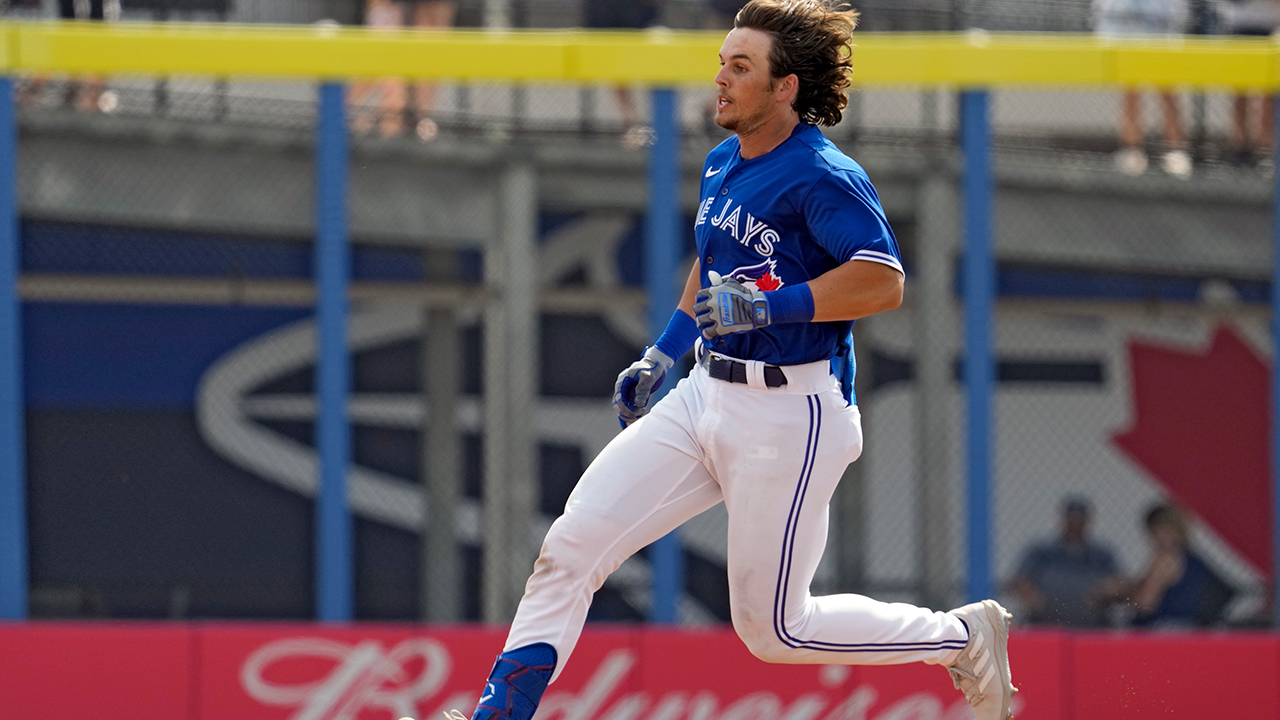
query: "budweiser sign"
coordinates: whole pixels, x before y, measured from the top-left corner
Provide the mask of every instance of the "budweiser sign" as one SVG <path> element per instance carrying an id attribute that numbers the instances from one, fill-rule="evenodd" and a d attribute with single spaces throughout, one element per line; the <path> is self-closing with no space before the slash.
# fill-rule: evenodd
<path id="1" fill-rule="evenodd" d="M 438 720 L 443 709 L 472 707 L 504 639 L 503 629 L 375 625 L 183 623 L 27 623 L 0 623 L 0 720 L 75 717 L 90 713 L 95 720 L 292 720 L 394 720 L 401 716 Z M 972 717 L 942 669 L 919 664 L 895 666 L 786 666 L 765 664 L 750 656 L 730 629 L 661 629 L 650 626 L 608 627 L 592 625 L 585 632 L 564 672 L 546 696 L 538 720 L 955 720 Z M 1042 720 L 1188 720 L 1280 717 L 1280 637 L 1273 633 L 1156 634 L 1019 631 L 1009 640 L 1020 716 Z M 1204 693 L 1205 686 L 1232 688 L 1230 693 Z"/>
<path id="2" fill-rule="evenodd" d="M 725 683 L 722 676 L 700 684 L 692 677 L 672 688 L 658 687 L 652 682 L 666 673 L 647 671 L 642 665 L 677 661 L 659 656 L 642 657 L 645 649 L 627 645 L 588 649 L 575 655 L 571 668 L 581 666 L 585 672 L 567 673 L 547 692 L 536 718 L 540 720 L 970 720 L 974 714 L 957 691 L 938 693 L 935 687 L 886 698 L 875 682 L 856 682 L 854 670 L 844 665 L 799 668 L 808 678 L 795 678 L 797 667 L 782 668 L 774 687 L 753 682 Z M 368 639 L 347 642 L 323 637 L 290 637 L 266 642 L 247 655 L 238 673 L 242 692 L 265 707 L 287 709 L 289 720 L 372 720 L 376 718 L 439 717 L 442 711 L 456 707 L 470 713 L 488 668 L 467 661 L 469 672 L 455 675 L 455 664 L 448 644 L 429 636 L 404 638 L 391 644 Z M 729 662 L 769 667 L 741 652 L 728 655 Z M 723 638 L 708 634 L 714 645 L 723 645 Z M 707 656 L 725 661 L 723 652 Z"/>

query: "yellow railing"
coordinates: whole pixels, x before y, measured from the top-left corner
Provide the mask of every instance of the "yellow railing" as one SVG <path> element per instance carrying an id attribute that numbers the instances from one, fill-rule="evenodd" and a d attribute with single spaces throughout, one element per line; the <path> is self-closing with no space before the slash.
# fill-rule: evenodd
<path id="1" fill-rule="evenodd" d="M 321 26 L 265 26 L 177 24 L 0 23 L 1 60 L 9 71 L 318 78 L 333 80 L 394 75 L 422 79 L 571 83 L 610 81 L 656 85 L 707 83 L 714 74 L 722 33 L 672 31 L 618 32 L 564 31 L 387 31 Z M 1280 45 L 1269 40 L 1229 38 L 1109 39 L 1086 35 L 975 33 L 922 34 L 868 33 L 855 36 L 854 78 L 857 85 L 982 87 L 986 86 L 1132 86 L 1275 89 L 1280 86 Z"/>

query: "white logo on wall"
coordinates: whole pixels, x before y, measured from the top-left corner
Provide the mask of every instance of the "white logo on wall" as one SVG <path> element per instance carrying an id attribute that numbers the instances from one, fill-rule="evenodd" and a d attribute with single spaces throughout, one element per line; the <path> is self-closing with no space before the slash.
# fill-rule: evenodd
<path id="1" fill-rule="evenodd" d="M 198 428 L 207 444 L 226 460 L 268 481 L 305 496 L 314 497 L 317 487 L 317 457 L 314 448 L 270 429 L 265 422 L 313 422 L 316 416 L 316 399 L 309 393 L 260 393 L 256 389 L 315 364 L 317 342 L 315 321 L 307 318 L 255 337 L 218 359 L 202 376 L 196 398 Z M 539 247 L 538 284 L 548 288 L 573 268 L 584 269 L 589 287 L 614 290 L 621 285 L 616 258 L 618 245 L 636 220 L 628 213 L 595 212 L 550 234 Z M 410 532 L 420 532 L 427 511 L 421 485 L 409 479 L 353 464 L 348 475 L 350 505 L 357 515 Z M 542 397 L 535 411 L 539 441 L 581 447 L 587 460 L 593 458 L 618 432 L 616 417 L 607 399 Z M 353 354 L 422 337 L 426 320 L 420 307 L 411 304 L 360 306 L 351 312 L 346 335 Z M 423 428 L 430 407 L 418 393 L 352 393 L 346 410 L 355 425 L 410 430 Z M 601 317 L 616 335 L 639 347 L 649 342 L 643 305 L 602 309 Z M 456 422 L 460 430 L 476 433 L 483 428 L 481 398 L 473 396 L 459 397 Z M 473 501 L 462 499 L 458 527 L 464 542 L 479 543 L 479 509 Z M 462 308 L 459 320 L 463 326 L 479 322 L 479 308 Z"/>
<path id="2" fill-rule="evenodd" d="M 249 696 L 267 705 L 299 708 L 290 720 L 353 720 L 364 709 L 385 709 L 392 718 L 417 715 L 417 702 L 435 694 L 449 674 L 451 663 L 447 649 L 436 641 L 423 638 L 405 640 L 386 652 L 377 641 L 364 641 L 354 645 L 318 638 L 298 638 L 278 641 L 263 646 L 248 657 L 240 672 L 241 685 Z M 333 660 L 333 668 L 327 676 L 317 681 L 294 684 L 274 683 L 266 679 L 272 666 L 282 661 L 303 659 Z M 412 678 L 406 668 L 419 658 L 423 666 Z"/>
<path id="3" fill-rule="evenodd" d="M 446 647 L 426 637 L 404 640 L 388 651 L 376 640 L 351 644 L 317 638 L 293 638 L 269 643 L 249 655 L 240 672 L 241 685 L 249 696 L 267 705 L 297 708 L 289 720 L 355 720 L 362 712 L 383 713 L 390 720 L 403 716 L 432 717 L 449 708 L 459 708 L 466 712 L 474 708 L 476 693 L 467 691 L 436 697 L 451 673 L 452 662 Z M 615 697 L 618 690 L 634 683 L 626 682 L 637 661 L 636 652 L 619 648 L 608 653 L 578 692 L 549 690 L 539 707 L 538 720 L 841 720 L 972 720 L 974 713 L 961 697 L 947 705 L 932 693 L 913 693 L 869 715 L 879 696 L 874 687 L 864 684 L 848 689 L 841 688 L 851 674 L 846 666 L 826 666 L 819 671 L 819 682 L 828 692 L 807 693 L 787 702 L 774 693 L 762 690 L 726 700 L 713 690 L 675 691 L 666 693 L 634 692 Z M 273 665 L 287 660 L 331 660 L 334 666 L 326 676 L 315 681 L 290 684 L 267 681 Z M 1023 707 L 1016 697 L 1014 711 Z"/>
<path id="4" fill-rule="evenodd" d="M 270 422 L 314 422 L 317 402 L 311 393 L 265 392 L 259 389 L 278 379 L 314 366 L 317 350 L 316 322 L 308 317 L 253 338 L 222 356 L 206 370 L 199 384 L 196 401 L 197 424 L 204 442 L 225 460 L 265 480 L 305 497 L 315 497 L 318 485 L 318 460 L 315 448 L 272 429 Z M 550 234 L 539 246 L 538 284 L 550 289 L 569 271 L 583 270 L 587 287 L 604 290 L 621 287 L 617 258 L 619 245 L 636 221 L 627 212 L 592 212 Z M 353 462 L 347 474 L 349 506 L 355 515 L 409 532 L 422 532 L 428 504 L 420 483 Z M 538 441 L 581 448 L 585 461 L 594 458 L 620 430 L 608 398 L 540 397 L 534 410 Z M 422 338 L 426 321 L 421 307 L 413 304 L 357 305 L 348 318 L 347 341 L 354 354 Z M 418 393 L 354 392 L 348 398 L 347 413 L 353 425 L 420 432 L 429 418 L 430 404 Z M 615 335 L 640 348 L 649 341 L 643 305 L 608 304 L 598 314 Z M 723 514 L 708 513 L 691 521 L 690 529 L 711 522 L 701 533 L 692 529 L 684 544 L 723 564 L 725 558 Z M 638 608 L 648 605 L 649 571 L 644 558 L 631 558 L 608 581 Z M 462 543 L 477 545 L 483 541 L 482 509 L 475 500 L 463 497 L 456 506 L 455 534 Z M 483 429 L 483 398 L 466 394 L 458 399 L 455 424 L 460 431 L 479 434 Z M 680 610 L 684 621 L 713 622 L 712 614 L 686 595 Z M 462 307 L 458 319 L 463 327 L 479 322 L 481 307 Z M 552 517 L 543 517 L 544 527 L 549 527 Z"/>

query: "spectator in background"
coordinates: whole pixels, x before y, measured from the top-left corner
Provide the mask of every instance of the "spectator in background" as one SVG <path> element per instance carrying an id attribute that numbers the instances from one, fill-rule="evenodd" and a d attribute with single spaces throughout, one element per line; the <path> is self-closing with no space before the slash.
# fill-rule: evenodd
<path id="1" fill-rule="evenodd" d="M 80 81 L 74 80 L 67 83 L 65 103 L 85 112 L 112 112 L 118 108 L 118 99 L 115 93 L 105 89 L 105 82 L 102 78 L 92 77 Z M 121 14 L 121 0 L 57 0 L 58 18 L 62 20 L 119 21 Z M 36 103 L 47 82 L 48 78 L 36 76 L 22 85 L 16 97 L 23 106 Z M 26 6 L 37 6 L 41 3 L 24 2 L 17 5 Z"/>
<path id="2" fill-rule="evenodd" d="M 379 132 L 383 137 L 397 136 L 403 133 L 406 96 L 405 84 L 397 78 L 384 78 L 374 81 L 363 82 L 353 86 L 349 102 L 353 110 L 353 128 L 362 135 L 371 132 L 376 124 Z M 386 31 L 402 27 L 404 23 L 404 8 L 391 0 L 366 0 L 364 19 L 364 26 Z M 370 113 L 366 107 L 371 96 L 375 96 L 378 102 L 376 113 Z"/>
<path id="3" fill-rule="evenodd" d="M 1010 590 L 1020 599 L 1031 623 L 1075 627 L 1098 627 L 1104 625 L 1106 604 L 1123 584 L 1113 553 L 1107 546 L 1089 539 L 1088 528 L 1091 509 L 1087 500 L 1074 496 L 1063 499 L 1062 508 L 1062 527 L 1058 537 L 1034 544 L 1025 553 L 1015 576 L 1010 583 Z"/>
<path id="4" fill-rule="evenodd" d="M 586 26 L 593 29 L 642 29 L 652 27 L 659 23 L 661 9 L 659 0 L 586 0 Z M 634 151 L 652 142 L 653 132 L 640 118 L 632 91 L 628 87 L 618 86 L 612 91 L 618 103 L 623 122 L 626 129 L 623 139 L 623 147 Z"/>
<path id="5" fill-rule="evenodd" d="M 1230 162 L 1241 167 L 1255 167 L 1260 159 L 1266 159 L 1274 147 L 1275 117 L 1275 96 L 1251 96 L 1240 92 L 1233 100 L 1232 124 L 1230 134 Z M 1273 35 L 1280 26 L 1280 0 L 1243 0 L 1245 1 L 1224 4 L 1221 9 L 1222 19 L 1228 32 L 1235 35 L 1264 37 Z"/>
<path id="6" fill-rule="evenodd" d="M 1226 606 L 1234 593 L 1233 589 L 1196 554 L 1189 549 L 1189 528 L 1187 519 L 1181 511 L 1169 504 L 1159 504 L 1150 509 L 1145 517 L 1145 525 L 1152 548 L 1152 557 L 1146 571 L 1133 588 L 1129 599 L 1136 609 L 1135 626 L 1170 628 L 1208 626 L 1221 621 Z"/>
<path id="7" fill-rule="evenodd" d="M 1188 16 L 1187 0 L 1093 0 L 1094 29 L 1101 35 L 1124 37 L 1180 35 L 1185 30 Z M 1115 156 L 1117 166 L 1124 173 L 1135 176 L 1143 174 L 1148 166 L 1148 158 L 1144 149 L 1145 133 L 1142 117 L 1142 95 L 1135 89 L 1128 89 L 1123 94 L 1121 123 L 1119 134 L 1122 146 Z M 1162 163 L 1164 171 L 1178 178 L 1188 179 L 1192 171 L 1192 164 L 1181 123 L 1179 98 L 1171 92 L 1163 91 L 1159 95 L 1164 124 L 1163 136 L 1165 147 Z"/>
<path id="8" fill-rule="evenodd" d="M 451 27 L 455 22 L 457 11 L 457 3 L 453 0 L 418 0 L 408 3 L 412 25 L 417 28 L 438 29 Z M 435 138 L 438 132 L 438 125 L 431 117 L 437 94 L 437 86 L 430 83 L 420 83 L 414 86 L 415 132 L 423 140 L 429 141 Z"/>

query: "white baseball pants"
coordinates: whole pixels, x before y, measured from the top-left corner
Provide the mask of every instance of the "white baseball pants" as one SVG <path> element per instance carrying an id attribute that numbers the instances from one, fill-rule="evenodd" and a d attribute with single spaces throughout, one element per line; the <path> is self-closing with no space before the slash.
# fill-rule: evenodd
<path id="1" fill-rule="evenodd" d="M 622 432 L 592 461 L 547 535 L 511 627 L 505 651 L 544 641 L 558 650 L 557 677 L 580 636 L 594 593 L 624 560 L 689 519 L 723 501 L 728 515 L 727 563 L 733 627 L 751 652 L 764 661 L 781 663 L 850 664 L 947 663 L 967 643 L 967 630 L 956 617 L 906 604 L 881 602 L 851 593 L 814 598 L 808 591 L 826 542 L 829 501 L 846 466 L 860 455 L 863 442 L 857 406 L 847 406 L 826 361 L 783 368 L 789 382 L 781 388 L 766 388 L 760 363 L 751 363 L 748 385 L 713 379 L 699 366 L 643 418 Z"/>

